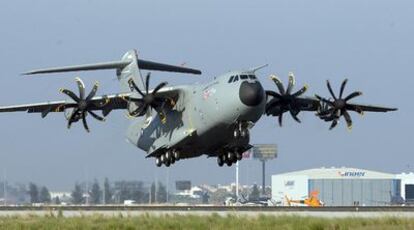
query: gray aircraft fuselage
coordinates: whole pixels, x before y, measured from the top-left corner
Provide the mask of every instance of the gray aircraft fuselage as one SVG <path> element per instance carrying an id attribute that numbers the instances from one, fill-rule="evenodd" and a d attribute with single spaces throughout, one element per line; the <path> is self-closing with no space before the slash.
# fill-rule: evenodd
<path id="1" fill-rule="evenodd" d="M 264 113 L 266 102 L 266 97 L 262 86 L 253 71 L 238 71 L 224 74 L 218 77 L 211 82 L 204 84 L 198 84 L 174 87 L 180 89 L 178 98 L 173 109 L 167 112 L 166 117 L 167 122 L 162 123 L 159 116 L 155 113 L 142 121 L 135 120 L 129 128 L 127 136 L 130 142 L 150 154 L 158 149 L 162 149 L 166 150 L 172 147 L 176 150 L 180 151 L 180 158 L 189 158 L 199 156 L 203 154 L 210 156 L 216 156 L 221 153 L 237 148 L 242 149 L 248 149 L 249 143 L 249 135 L 239 138 L 234 138 L 234 131 L 239 125 L 246 129 L 251 128 L 260 118 Z"/>

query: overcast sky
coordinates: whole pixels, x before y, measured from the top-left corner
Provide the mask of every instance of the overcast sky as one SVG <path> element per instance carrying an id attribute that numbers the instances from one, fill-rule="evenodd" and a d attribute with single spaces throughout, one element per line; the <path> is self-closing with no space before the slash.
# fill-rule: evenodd
<path id="1" fill-rule="evenodd" d="M 349 79 L 346 91 L 361 90 L 365 94 L 354 101 L 397 107 L 400 111 L 384 114 L 367 114 L 363 117 L 353 113 L 354 129 L 349 133 L 343 122 L 333 131 L 328 131 L 329 125 L 318 119 L 311 113 L 301 113 L 302 124 L 297 124 L 287 114 L 283 128 L 278 127 L 276 118 L 263 117 L 251 132 L 251 143 L 276 143 L 279 149 L 279 157 L 267 164 L 268 185 L 272 174 L 315 167 L 348 166 L 395 173 L 414 169 L 414 154 L 412 147 L 414 124 L 412 99 L 414 48 L 414 3 L 410 1 L 239 1 L 113 1 L 89 0 L 55 1 L 51 0 L 25 1 L 0 1 L 0 105 L 38 102 L 65 99 L 58 91 L 61 87 L 76 89 L 74 77 L 81 76 L 89 90 L 94 81 L 100 80 L 99 94 L 117 93 L 119 88 L 113 71 L 55 74 L 28 77 L 18 75 L 25 71 L 37 68 L 118 60 L 127 50 L 136 48 L 142 58 L 173 64 L 185 64 L 203 70 L 202 76 L 153 72 L 152 84 L 166 80 L 171 84 L 206 82 L 218 75 L 234 69 L 241 69 L 268 63 L 269 67 L 260 71 L 259 76 L 266 89 L 277 89 L 267 77 L 272 73 L 278 74 L 286 83 L 288 71 L 294 71 L 298 88 L 306 83 L 311 87 L 306 95 L 320 94 L 328 96 L 325 81 L 329 78 L 337 91 L 344 76 Z M 168 173 L 170 183 L 178 179 L 187 179 L 197 183 L 231 183 L 235 177 L 235 168 L 218 167 L 215 159 L 200 158 L 180 161 L 168 169 L 156 167 L 153 159 L 145 159 L 145 153 L 125 141 L 125 133 L 128 123 L 123 112 L 112 112 L 105 123 L 89 119 L 91 133 L 86 133 L 80 123 L 74 124 L 70 131 L 62 114 L 52 114 L 42 120 L 38 114 L 15 113 L 0 114 L 0 138 L 2 147 L 0 151 L 0 174 L 5 171 L 9 182 L 34 182 L 46 185 L 52 190 L 70 190 L 75 182 L 93 178 L 128 179 L 151 181 L 155 178 L 165 181 Z M 241 183 L 261 183 L 261 163 L 253 160 L 245 160 L 240 163 Z"/>

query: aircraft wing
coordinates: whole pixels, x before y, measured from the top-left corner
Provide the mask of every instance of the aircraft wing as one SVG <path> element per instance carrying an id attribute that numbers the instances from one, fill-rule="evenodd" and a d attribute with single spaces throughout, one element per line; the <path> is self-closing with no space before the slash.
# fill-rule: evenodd
<path id="1" fill-rule="evenodd" d="M 318 111 L 321 109 L 322 105 L 320 101 L 315 97 L 297 97 L 296 100 L 294 107 L 296 109 L 299 111 Z M 395 108 L 390 108 L 381 106 L 369 105 L 349 103 L 347 103 L 346 109 L 360 113 L 363 112 L 386 112 L 398 110 Z M 277 116 L 281 113 L 280 112 L 277 107 L 272 107 L 274 108 L 268 108 L 266 114 L 268 115 Z M 277 98 L 273 98 L 267 103 L 269 104 L 273 102 L 278 100 Z"/>
<path id="2" fill-rule="evenodd" d="M 27 104 L 7 106 L 0 106 L 0 112 L 20 112 L 37 113 L 41 113 L 42 117 L 45 117 L 48 113 L 53 112 L 63 112 L 65 109 L 77 107 L 77 102 L 66 100 L 68 101 L 61 100 L 63 101 L 54 101 L 38 103 Z M 127 99 L 130 93 L 125 94 L 119 94 L 99 96 L 93 97 L 91 101 L 92 106 L 90 110 L 101 110 L 105 116 L 111 111 L 117 109 L 125 109 L 127 105 Z"/>
<path id="3" fill-rule="evenodd" d="M 346 109 L 358 112 L 386 112 L 398 110 L 395 108 L 390 108 L 381 106 L 371 105 L 357 104 L 351 103 L 347 103 Z M 298 97 L 297 99 L 298 107 L 300 111 L 318 111 L 320 108 L 321 104 L 319 100 L 317 98 L 313 97 Z"/>
<path id="4" fill-rule="evenodd" d="M 0 106 L 0 112 L 21 112 L 36 113 L 40 113 L 43 118 L 47 116 L 51 112 L 63 112 L 67 109 L 73 108 L 77 107 L 77 103 L 71 100 L 62 100 L 60 101 L 50 101 L 38 103 L 25 104 L 6 106 Z M 134 93 L 128 92 L 130 93 L 124 93 L 100 96 L 96 96 L 91 99 L 91 105 L 90 110 L 97 111 L 102 111 L 103 115 L 106 116 L 113 110 L 122 109 L 127 109 L 128 103 L 129 98 L 133 98 L 135 96 Z M 172 98 L 175 102 L 178 98 L 178 96 L 181 89 L 178 87 L 165 87 L 158 91 L 157 95 L 161 97 Z M 150 89 L 150 94 L 152 91 Z"/>
<path id="5" fill-rule="evenodd" d="M 369 105 L 355 104 L 349 103 L 351 104 L 347 104 L 347 110 L 350 110 L 358 112 L 384 112 L 395 111 L 398 109 L 396 108 L 391 108 L 379 106 Z"/>

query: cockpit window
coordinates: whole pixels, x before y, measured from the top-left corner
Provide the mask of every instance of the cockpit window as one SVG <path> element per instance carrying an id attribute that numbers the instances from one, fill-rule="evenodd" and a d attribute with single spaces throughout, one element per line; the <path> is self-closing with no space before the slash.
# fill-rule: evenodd
<path id="1" fill-rule="evenodd" d="M 248 75 L 240 75 L 240 79 L 244 80 L 248 79 Z"/>
<path id="2" fill-rule="evenodd" d="M 228 83 L 233 83 L 239 81 L 239 77 L 241 81 L 242 80 L 252 79 L 252 80 L 256 79 L 256 76 L 254 75 L 249 75 L 246 74 L 242 75 L 234 75 L 230 76 L 229 81 L 228 79 Z"/>

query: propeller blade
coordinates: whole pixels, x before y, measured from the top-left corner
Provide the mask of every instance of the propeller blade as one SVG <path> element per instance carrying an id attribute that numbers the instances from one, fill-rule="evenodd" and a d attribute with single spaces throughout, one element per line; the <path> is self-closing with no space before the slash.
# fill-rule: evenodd
<path id="1" fill-rule="evenodd" d="M 70 129 L 72 123 L 74 122 L 74 118 L 76 114 L 77 114 L 79 110 L 77 109 L 78 108 L 74 109 L 69 117 L 68 121 L 67 128 Z"/>
<path id="2" fill-rule="evenodd" d="M 132 116 L 140 116 L 144 115 L 147 110 L 148 110 L 148 106 L 146 105 L 145 105 L 138 107 L 134 112 L 133 110 Z"/>
<path id="3" fill-rule="evenodd" d="M 331 95 L 334 99 L 334 100 L 338 100 L 337 99 L 334 93 L 330 84 L 329 80 L 327 80 L 327 86 L 329 91 Z"/>
<path id="4" fill-rule="evenodd" d="M 282 127 L 283 113 L 284 112 L 280 113 L 279 117 L 278 118 L 279 126 Z"/>
<path id="5" fill-rule="evenodd" d="M 129 82 L 136 91 L 143 97 L 146 95 L 139 89 L 139 88 L 132 79 L 129 81 Z"/>
<path id="6" fill-rule="evenodd" d="M 364 115 L 364 111 L 359 107 L 357 107 L 356 106 L 355 111 L 358 113 L 362 116 Z"/>
<path id="7" fill-rule="evenodd" d="M 100 121 L 105 121 L 105 118 L 102 117 L 98 115 L 92 111 L 88 110 L 88 113 L 96 119 Z"/>
<path id="8" fill-rule="evenodd" d="M 347 96 L 347 97 L 343 100 L 348 101 L 358 96 L 362 95 L 362 92 L 358 91 L 354 92 Z"/>
<path id="9" fill-rule="evenodd" d="M 93 87 L 91 91 L 85 100 L 88 102 L 89 101 L 95 96 L 99 86 L 99 84 L 100 83 L 96 82 Z"/>
<path id="10" fill-rule="evenodd" d="M 338 120 L 340 118 L 341 114 L 341 110 L 337 109 L 335 112 L 335 113 L 336 116 L 335 116 Z M 344 111 L 345 111 L 345 110 L 344 109 Z"/>
<path id="11" fill-rule="evenodd" d="M 294 113 L 293 110 L 289 110 L 289 111 L 291 115 L 294 119 L 296 122 L 301 123 L 300 119 L 296 116 L 298 115 Z"/>
<path id="12" fill-rule="evenodd" d="M 146 83 L 146 93 L 149 94 L 149 87 L 150 77 L 151 73 L 149 71 L 146 76 L 146 80 L 145 85 Z"/>
<path id="13" fill-rule="evenodd" d="M 332 122 L 332 123 L 329 129 L 332 130 L 335 126 L 336 128 L 337 123 L 338 125 L 337 119 L 334 119 Z"/>
<path id="14" fill-rule="evenodd" d="M 267 89 L 266 94 L 267 95 L 269 95 L 274 97 L 275 98 L 282 99 L 283 97 L 279 94 L 273 91 L 268 91 Z"/>
<path id="15" fill-rule="evenodd" d="M 333 102 L 330 101 L 316 94 L 315 93 L 315 97 L 319 100 L 329 105 L 332 105 L 333 107 Z"/>
<path id="16" fill-rule="evenodd" d="M 90 132 L 89 128 L 87 124 L 86 117 L 86 112 L 82 113 L 82 122 L 84 127 L 87 132 Z"/>
<path id="17" fill-rule="evenodd" d="M 320 111 L 317 115 L 321 117 L 322 117 L 332 114 L 333 110 L 334 109 L 328 109 Z"/>
<path id="18" fill-rule="evenodd" d="M 85 97 L 85 86 L 82 80 L 78 77 L 76 77 L 75 80 L 78 86 L 79 91 L 79 95 L 80 99 L 84 99 Z"/>
<path id="19" fill-rule="evenodd" d="M 343 113 L 345 120 L 347 124 L 348 129 L 351 130 L 352 128 L 352 120 L 350 114 L 345 110 L 344 109 Z"/>
<path id="20" fill-rule="evenodd" d="M 339 98 L 341 99 L 344 91 L 344 89 L 347 83 L 348 79 L 344 79 L 344 80 L 341 85 Z"/>
<path id="21" fill-rule="evenodd" d="M 161 88 L 165 87 L 168 83 L 167 82 L 163 82 L 158 85 L 157 86 L 153 91 L 152 94 L 154 94 L 158 92 Z"/>
<path id="22" fill-rule="evenodd" d="M 76 94 L 69 90 L 65 89 L 60 89 L 60 92 L 65 94 L 75 101 L 75 102 L 79 102 L 80 100 L 80 99 Z"/>
<path id="23" fill-rule="evenodd" d="M 289 76 L 287 91 L 286 89 L 286 94 L 291 94 L 291 92 L 295 84 L 295 78 L 293 73 L 291 72 L 289 72 L 288 78 Z"/>
<path id="24" fill-rule="evenodd" d="M 296 97 L 301 95 L 307 91 L 308 87 L 306 84 L 304 87 L 303 87 L 295 93 L 291 96 L 293 96 Z"/>
<path id="25" fill-rule="evenodd" d="M 278 104 L 280 103 L 280 101 L 275 99 L 273 99 L 267 104 L 265 110 L 267 114 L 269 111 L 270 110 Z"/>
<path id="26" fill-rule="evenodd" d="M 285 94 L 285 90 L 283 85 L 280 79 L 275 75 L 271 75 L 270 78 L 276 85 L 278 87 L 280 95 L 281 94 Z"/>

